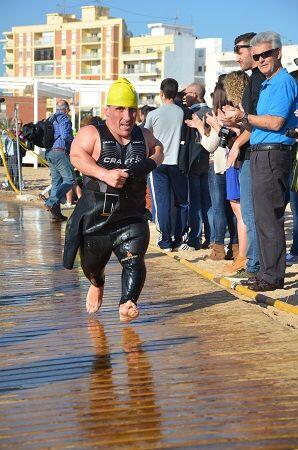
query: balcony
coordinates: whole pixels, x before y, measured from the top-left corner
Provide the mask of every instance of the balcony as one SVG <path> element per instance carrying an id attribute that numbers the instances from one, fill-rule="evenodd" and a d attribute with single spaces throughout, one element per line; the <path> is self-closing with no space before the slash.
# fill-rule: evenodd
<path id="1" fill-rule="evenodd" d="M 38 62 L 40 63 L 35 63 L 34 71 L 34 75 L 39 77 L 46 76 L 50 76 L 50 77 L 54 75 L 54 64 L 44 63 Z"/>
<path id="2" fill-rule="evenodd" d="M 87 68 L 82 68 L 81 73 L 83 75 L 99 75 L 101 74 L 100 67 L 85 67 Z"/>
<path id="3" fill-rule="evenodd" d="M 54 38 L 52 39 L 48 39 L 49 38 L 45 39 L 38 39 L 34 41 L 34 46 L 37 47 L 53 47 L 54 45 Z"/>
<path id="4" fill-rule="evenodd" d="M 4 62 L 3 63 L 7 65 L 13 65 L 14 63 L 14 58 L 12 54 L 12 56 L 8 56 L 8 55 L 7 53 L 4 59 Z"/>
<path id="5" fill-rule="evenodd" d="M 124 76 L 128 76 L 135 75 L 141 77 L 148 77 L 159 76 L 161 73 L 160 69 L 155 67 L 151 68 L 145 69 L 138 67 L 133 68 L 124 68 L 123 72 L 122 72 Z"/>
<path id="6" fill-rule="evenodd" d="M 81 58 L 83 60 L 100 60 L 101 58 L 101 52 L 97 51 L 99 52 L 90 52 L 82 53 Z"/>
<path id="7" fill-rule="evenodd" d="M 101 36 L 91 35 L 93 36 L 83 36 L 82 39 L 82 44 L 100 44 L 101 42 Z"/>
<path id="8" fill-rule="evenodd" d="M 10 39 L 10 40 L 5 41 L 4 45 L 6 49 L 11 48 L 15 47 L 14 46 L 14 41 Z"/>
<path id="9" fill-rule="evenodd" d="M 127 62 L 136 61 L 134 62 L 145 61 L 157 60 L 161 59 L 161 52 L 138 53 L 128 53 L 124 52 L 123 54 L 122 52 L 122 60 L 123 62 Z"/>

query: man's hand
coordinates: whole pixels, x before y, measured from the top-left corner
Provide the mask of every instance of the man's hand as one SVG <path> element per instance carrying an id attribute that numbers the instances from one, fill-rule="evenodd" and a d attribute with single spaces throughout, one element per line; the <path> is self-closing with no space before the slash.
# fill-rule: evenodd
<path id="1" fill-rule="evenodd" d="M 240 149 L 238 145 L 235 143 L 234 143 L 229 152 L 226 165 L 226 169 L 227 169 L 235 165 L 235 163 L 239 154 Z"/>
<path id="2" fill-rule="evenodd" d="M 204 123 L 196 114 L 192 114 L 192 119 L 189 119 L 185 120 L 185 122 L 189 127 L 197 129 L 201 135 L 206 134 L 207 130 L 204 125 Z"/>
<path id="3" fill-rule="evenodd" d="M 103 181 L 110 186 L 116 188 L 122 188 L 129 177 L 129 175 L 125 169 L 113 169 L 111 170 L 106 170 L 106 171 L 105 175 L 101 177 L 102 182 Z"/>

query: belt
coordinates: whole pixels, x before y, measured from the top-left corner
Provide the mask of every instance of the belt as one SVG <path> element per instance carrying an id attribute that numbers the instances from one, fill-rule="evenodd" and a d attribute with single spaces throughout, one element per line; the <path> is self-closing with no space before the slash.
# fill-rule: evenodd
<path id="1" fill-rule="evenodd" d="M 291 151 L 293 147 L 292 145 L 280 144 L 275 143 L 273 144 L 259 144 L 253 145 L 251 146 L 251 150 L 252 152 L 257 151 L 265 151 L 276 150 L 287 151 Z"/>

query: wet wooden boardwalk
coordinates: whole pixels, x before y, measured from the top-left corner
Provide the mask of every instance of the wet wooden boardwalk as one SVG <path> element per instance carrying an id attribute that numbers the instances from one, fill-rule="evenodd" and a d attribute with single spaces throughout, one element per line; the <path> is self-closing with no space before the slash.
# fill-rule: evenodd
<path id="1" fill-rule="evenodd" d="M 0 220 L 0 306 L 1 329 L 0 344 L 0 449 L 189 449 L 298 449 L 297 331 L 287 328 L 263 314 L 258 307 L 239 300 L 166 257 L 151 251 L 147 257 L 148 277 L 141 301 L 141 316 L 134 325 L 124 326 L 118 322 L 119 266 L 114 260 L 109 266 L 104 303 L 100 314 L 89 319 L 84 307 L 87 284 L 80 270 L 66 271 L 61 268 L 61 245 L 63 241 L 63 227 L 49 223 L 46 212 L 38 209 L 0 203 L 0 217 L 7 217 L 8 221 Z"/>

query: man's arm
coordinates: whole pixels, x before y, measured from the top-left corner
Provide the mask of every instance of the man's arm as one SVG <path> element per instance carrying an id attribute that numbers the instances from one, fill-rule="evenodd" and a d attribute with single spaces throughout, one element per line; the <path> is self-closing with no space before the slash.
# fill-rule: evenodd
<path id="1" fill-rule="evenodd" d="M 144 128 L 142 131 L 147 145 L 147 147 L 149 150 L 149 158 L 155 161 L 156 165 L 158 166 L 163 162 L 164 156 L 163 151 L 163 147 L 162 143 L 155 138 L 153 134 L 150 130 Z"/>
<path id="2" fill-rule="evenodd" d="M 82 173 L 102 181 L 115 188 L 122 188 L 129 175 L 125 170 L 119 169 L 108 170 L 98 166 L 96 161 L 100 155 L 100 141 L 98 132 L 94 126 L 85 126 L 80 129 L 71 146 L 70 159 L 72 164 Z"/>
<path id="3" fill-rule="evenodd" d="M 267 130 L 278 131 L 282 128 L 285 122 L 285 118 L 279 116 L 271 115 L 258 115 L 248 114 L 247 117 L 248 125 L 251 126 Z M 245 112 L 241 109 L 235 108 L 231 106 L 227 105 L 222 108 L 218 113 L 219 120 L 223 122 L 227 126 L 232 126 L 236 124 L 241 122 L 245 116 Z"/>
<path id="4" fill-rule="evenodd" d="M 73 137 L 72 124 L 69 118 L 65 115 L 63 116 L 62 116 L 59 123 L 60 135 L 61 138 L 64 139 L 65 143 L 70 145 L 73 140 Z"/>

